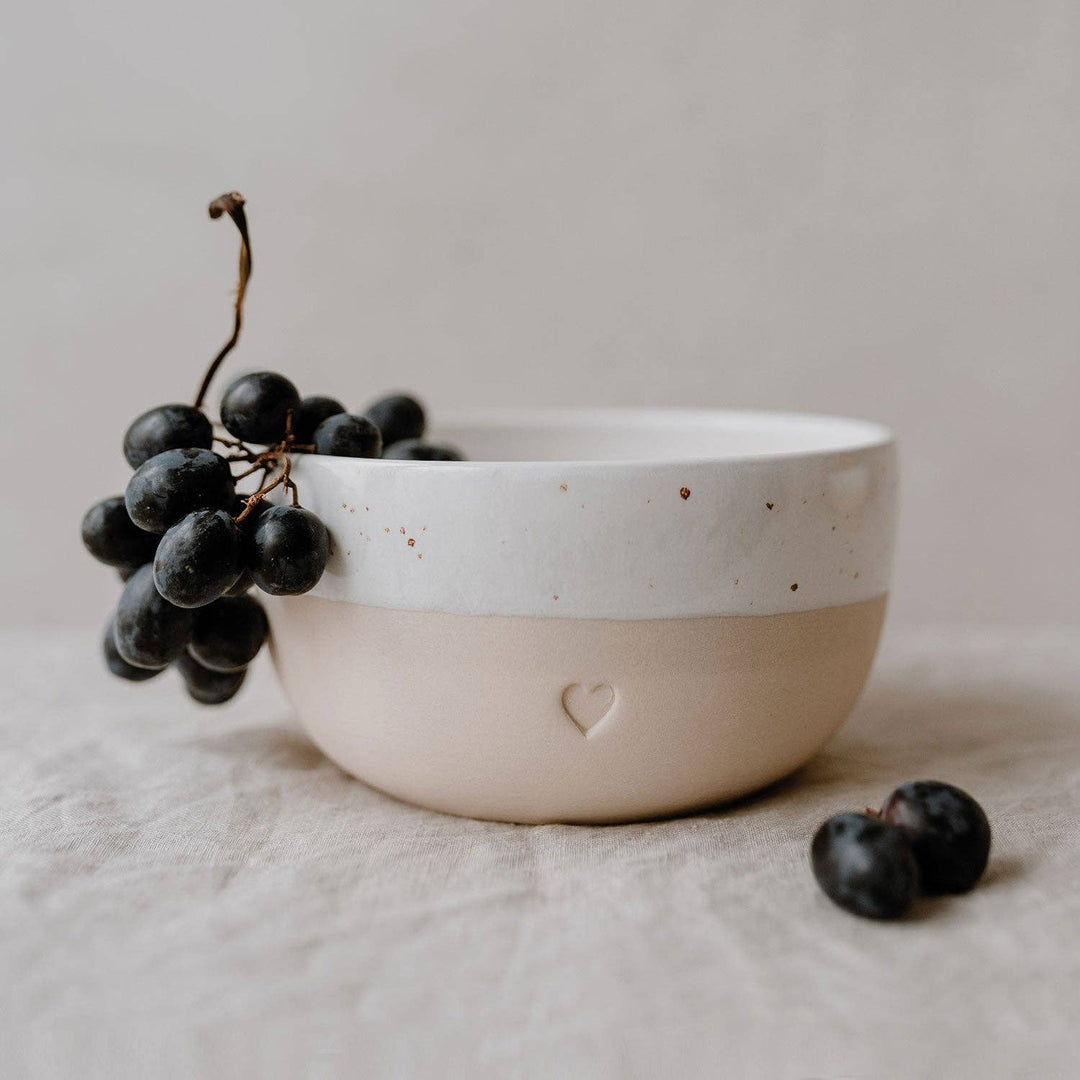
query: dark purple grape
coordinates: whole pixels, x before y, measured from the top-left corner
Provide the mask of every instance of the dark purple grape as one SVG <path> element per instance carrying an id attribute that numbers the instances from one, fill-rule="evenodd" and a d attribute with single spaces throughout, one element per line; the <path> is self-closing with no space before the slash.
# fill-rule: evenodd
<path id="1" fill-rule="evenodd" d="M 156 668 L 152 669 L 136 667 L 128 663 L 120 654 L 116 646 L 114 633 L 115 625 L 115 619 L 111 619 L 107 626 L 103 637 L 102 646 L 106 665 L 111 673 L 120 678 L 134 682 L 140 682 L 152 678 L 160 673 L 165 668 Z"/>
<path id="2" fill-rule="evenodd" d="M 323 396 L 310 396 L 302 399 L 293 416 L 292 432 L 299 444 L 312 444 L 315 430 L 322 421 L 332 416 L 345 413 L 345 407 L 335 399 Z"/>
<path id="3" fill-rule="evenodd" d="M 387 459 L 421 461 L 458 461 L 463 460 L 463 455 L 455 448 L 449 445 L 428 443 L 419 439 L 407 439 L 398 442 L 387 448 L 382 456 Z"/>
<path id="4" fill-rule="evenodd" d="M 200 704 L 209 705 L 218 705 L 230 700 L 239 690 L 246 676 L 246 669 L 229 673 L 213 671 L 201 665 L 190 654 L 185 653 L 176 660 L 175 665 L 183 678 L 189 695 Z"/>
<path id="5" fill-rule="evenodd" d="M 295 595 L 307 592 L 320 580 L 329 556 L 329 534 L 325 526 L 316 515 L 302 508 L 274 506 L 261 515 L 247 543 L 246 560 L 256 584 L 262 590 L 273 595 Z"/>
<path id="6" fill-rule="evenodd" d="M 160 594 L 171 603 L 181 608 L 197 608 L 212 603 L 237 581 L 243 567 L 241 530 L 229 513 L 223 510 L 198 510 L 187 515 L 165 533 L 158 546 L 154 561 L 154 582 Z"/>
<path id="7" fill-rule="evenodd" d="M 991 829 L 983 809 L 971 796 L 957 787 L 937 781 L 918 781 L 904 784 L 890 795 L 882 811 L 885 820 L 902 831 L 909 841 L 919 868 L 921 888 L 928 894 L 964 893 L 973 888 L 987 867 L 991 843 Z"/>
<path id="8" fill-rule="evenodd" d="M 128 428 L 123 441 L 124 456 L 133 469 L 137 469 L 147 460 L 166 450 L 188 448 L 211 448 L 213 443 L 213 431 L 211 422 L 203 412 L 191 406 L 183 404 L 169 404 L 157 407 L 142 414 Z"/>
<path id="9" fill-rule="evenodd" d="M 222 598 L 199 611 L 188 651 L 203 667 L 220 672 L 234 672 L 245 668 L 258 653 L 269 633 L 268 620 L 260 603 L 252 597 L 242 596 L 234 598 Z"/>
<path id="10" fill-rule="evenodd" d="M 195 612 L 173 606 L 159 594 L 154 583 L 152 564 L 146 564 L 137 571 L 126 584 L 119 600 L 115 619 L 114 638 L 117 651 L 126 662 L 139 668 L 158 669 L 166 666 L 184 652 L 194 626 Z"/>
<path id="11" fill-rule="evenodd" d="M 125 495 L 125 504 L 132 521 L 141 528 L 153 533 L 163 533 L 192 511 L 203 509 L 231 509 L 235 500 L 235 486 L 228 464 L 223 458 L 209 450 L 196 448 L 184 448 L 165 451 L 146 461 L 131 477 Z"/>
<path id="12" fill-rule="evenodd" d="M 417 439 L 423 435 L 426 421 L 423 407 L 415 398 L 404 394 L 395 394 L 376 400 L 363 413 L 377 426 L 382 434 L 384 448 L 405 439 Z"/>
<path id="13" fill-rule="evenodd" d="M 152 559 L 157 545 L 158 537 L 138 527 L 129 517 L 123 496 L 114 496 L 102 500 L 91 507 L 83 517 L 81 529 L 84 545 L 95 558 L 109 565 L 121 567 L 137 566 Z"/>
<path id="14" fill-rule="evenodd" d="M 300 395 L 293 383 L 282 375 L 271 372 L 256 372 L 240 376 L 231 383 L 222 397 L 220 409 L 221 422 L 231 434 L 242 441 L 267 445 L 280 442 L 285 436 L 287 414 L 300 406 Z"/>
<path id="15" fill-rule="evenodd" d="M 316 428 L 313 438 L 317 453 L 321 455 L 361 458 L 378 458 L 382 451 L 382 438 L 379 430 L 369 418 L 344 413 L 329 417 Z"/>
<path id="16" fill-rule="evenodd" d="M 879 919 L 899 918 L 909 908 L 917 892 L 918 872 L 910 846 L 902 831 L 876 817 L 858 813 L 841 813 L 830 818 L 820 827 L 812 842 L 811 857 L 814 876 L 825 894 L 842 908 L 857 915 Z"/>

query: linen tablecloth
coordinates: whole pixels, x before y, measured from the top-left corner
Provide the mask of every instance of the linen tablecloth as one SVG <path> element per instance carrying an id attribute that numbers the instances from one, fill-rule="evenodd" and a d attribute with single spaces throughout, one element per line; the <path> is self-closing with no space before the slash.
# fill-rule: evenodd
<path id="1" fill-rule="evenodd" d="M 845 729 L 819 758 L 790 780 L 733 807 L 675 820 L 616 827 L 525 827 L 456 819 L 404 805 L 346 777 L 303 738 L 263 661 L 239 699 L 217 711 L 187 702 L 174 675 L 132 687 L 103 673 L 94 634 L 6 634 L 0 642 L 0 1071 L 4 1076 L 153 1077 L 513 1076 L 610 1077 L 1060 1077 L 1080 1075 L 1076 1048 L 1080 1006 L 1080 631 L 1051 629 L 889 632 L 867 691 Z M 863 922 L 830 905 L 813 883 L 806 854 L 815 826 L 832 812 L 878 804 L 897 782 L 926 776 L 954 781 L 983 801 L 995 832 L 986 880 L 969 896 L 924 902 L 913 917 L 896 925 Z"/>

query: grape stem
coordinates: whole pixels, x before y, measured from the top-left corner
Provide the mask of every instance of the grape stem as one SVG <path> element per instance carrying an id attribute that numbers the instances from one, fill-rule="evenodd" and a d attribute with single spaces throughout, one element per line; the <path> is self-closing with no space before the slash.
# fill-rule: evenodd
<path id="1" fill-rule="evenodd" d="M 292 506 L 299 506 L 298 487 L 291 478 L 291 452 L 315 452 L 315 446 L 296 443 L 292 430 L 292 409 L 287 412 L 283 440 L 261 452 L 252 451 L 243 441 L 219 435 L 214 436 L 215 441 L 237 452 L 228 456 L 227 461 L 249 463 L 251 467 L 235 477 L 238 481 L 261 470 L 263 474 L 257 491 L 244 499 L 244 508 L 235 520 L 239 525 L 269 493 L 279 486 L 292 495 Z M 210 363 L 201 383 L 194 404 L 196 409 L 202 409 L 209 386 L 225 358 L 237 343 L 242 329 L 244 299 L 252 268 L 251 248 L 243 196 L 234 191 L 220 196 L 209 204 L 208 211 L 212 221 L 228 214 L 240 234 L 239 269 L 234 308 L 234 328 L 230 337 Z M 280 466 L 280 470 L 272 479 L 268 479 Z"/>
<path id="2" fill-rule="evenodd" d="M 194 407 L 201 410 L 210 385 L 219 367 L 238 341 L 242 326 L 242 309 L 247 286 L 252 271 L 252 256 L 243 196 L 234 191 L 222 195 L 212 201 L 208 208 L 210 218 L 215 220 L 227 214 L 235 224 L 241 239 L 238 282 L 234 307 L 234 326 L 232 334 L 211 362 L 204 376 L 195 400 Z"/>
<path id="3" fill-rule="evenodd" d="M 269 483 L 265 483 L 255 492 L 244 500 L 245 505 L 244 510 L 234 519 L 238 525 L 243 522 L 260 502 L 272 491 L 283 484 L 287 492 L 292 489 L 294 506 L 298 505 L 295 483 L 289 478 L 289 474 L 291 463 L 287 455 L 283 460 L 281 471 Z M 251 471 L 257 471 L 260 466 L 255 466 Z M 266 475 L 269 470 L 264 470 L 264 480 Z"/>
<path id="4" fill-rule="evenodd" d="M 243 448 L 243 453 L 228 456 L 229 461 L 251 462 L 251 467 L 236 476 L 237 481 L 262 470 L 263 474 L 259 489 L 244 500 L 245 508 L 234 520 L 239 525 L 268 494 L 279 486 L 283 486 L 286 493 L 291 493 L 293 507 L 299 507 L 298 487 L 291 477 L 291 452 L 314 452 L 314 445 L 296 444 L 292 429 L 292 409 L 286 415 L 285 437 L 281 442 L 270 447 L 265 451 L 256 454 L 239 442 L 235 444 Z M 280 464 L 280 471 L 268 483 L 268 478 Z M 228 444 L 230 440 L 220 440 Z"/>
<path id="5" fill-rule="evenodd" d="M 257 463 L 279 457 L 286 452 L 283 444 L 277 444 L 266 451 L 258 452 L 247 449 L 240 453 L 228 455 L 226 460 L 230 462 L 238 462 Z M 315 445 L 292 443 L 287 449 L 287 453 L 315 453 Z M 256 470 L 249 470 L 249 472 L 240 475 L 235 478 L 240 479 Z"/>
<path id="6" fill-rule="evenodd" d="M 227 447 L 238 450 L 244 455 L 251 455 L 255 454 L 242 441 L 215 434 L 213 437 L 215 441 Z"/>

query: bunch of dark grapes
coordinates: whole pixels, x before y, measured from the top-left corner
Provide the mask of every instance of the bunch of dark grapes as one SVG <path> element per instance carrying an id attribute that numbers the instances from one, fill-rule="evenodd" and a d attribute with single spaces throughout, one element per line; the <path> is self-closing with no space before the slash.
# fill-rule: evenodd
<path id="1" fill-rule="evenodd" d="M 456 449 L 424 442 L 425 411 L 413 397 L 399 394 L 376 400 L 361 414 L 349 413 L 339 401 L 322 395 L 302 398 L 291 380 L 274 372 L 248 373 L 231 382 L 221 399 L 219 432 L 204 410 L 204 400 L 215 373 L 240 336 L 244 295 L 251 272 L 251 250 L 243 197 L 233 192 L 211 202 L 210 217 L 230 216 L 241 235 L 240 268 L 232 336 L 210 364 L 193 405 L 169 404 L 150 409 L 132 422 L 123 439 L 123 455 L 134 470 L 124 494 L 102 499 L 82 519 L 82 540 L 92 555 L 117 569 L 125 587 L 104 634 L 103 651 L 108 670 L 128 681 L 145 681 L 172 665 L 179 671 L 192 698 L 203 704 L 220 704 L 235 696 L 270 630 L 262 605 L 249 592 L 254 587 L 272 595 L 299 595 L 312 589 L 323 574 L 330 552 L 330 532 L 315 514 L 300 506 L 298 488 L 291 475 L 292 456 L 302 453 L 425 461 L 460 460 Z M 237 483 L 259 474 L 256 490 L 240 494 Z M 265 501 L 275 490 L 285 498 L 281 505 Z"/>

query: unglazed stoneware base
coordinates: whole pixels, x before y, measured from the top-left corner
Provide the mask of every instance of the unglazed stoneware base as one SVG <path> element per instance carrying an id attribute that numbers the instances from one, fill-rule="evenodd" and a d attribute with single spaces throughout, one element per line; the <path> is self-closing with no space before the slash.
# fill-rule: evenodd
<path id="1" fill-rule="evenodd" d="M 270 599 L 274 660 L 286 692 L 311 738 L 340 767 L 389 794 L 442 812 L 522 823 L 628 821 L 698 809 L 746 794 L 788 774 L 814 755 L 846 719 L 869 673 L 885 611 L 885 596 L 840 606 L 771 615 L 622 620 L 429 613 L 388 609 L 309 596 Z"/>

